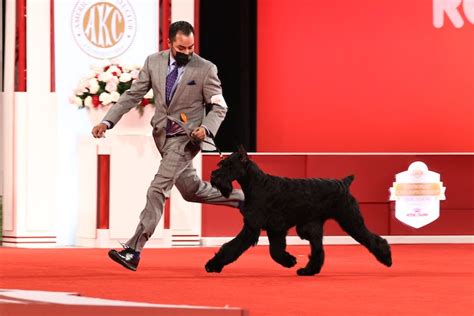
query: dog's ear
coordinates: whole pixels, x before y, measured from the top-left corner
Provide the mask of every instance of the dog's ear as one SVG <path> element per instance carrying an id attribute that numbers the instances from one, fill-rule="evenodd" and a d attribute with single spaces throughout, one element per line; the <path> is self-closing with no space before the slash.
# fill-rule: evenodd
<path id="1" fill-rule="evenodd" d="M 241 145 L 238 145 L 238 151 L 240 155 L 240 159 L 242 162 L 246 162 L 248 160 L 248 156 L 246 151 L 243 145 L 239 144 Z"/>

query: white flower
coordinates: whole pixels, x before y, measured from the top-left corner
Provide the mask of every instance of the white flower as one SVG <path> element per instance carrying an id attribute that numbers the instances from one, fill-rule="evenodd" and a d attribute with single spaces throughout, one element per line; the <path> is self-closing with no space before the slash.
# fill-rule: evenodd
<path id="1" fill-rule="evenodd" d="M 133 79 L 132 78 L 132 77 L 130 73 L 122 73 L 119 78 L 120 82 L 127 82 Z"/>
<path id="2" fill-rule="evenodd" d="M 120 97 L 120 92 L 119 94 L 116 90 L 115 92 L 112 92 L 111 95 L 112 102 L 117 102 Z"/>
<path id="3" fill-rule="evenodd" d="M 93 85 L 95 86 L 91 86 L 89 87 L 89 91 L 91 94 L 95 94 L 99 91 L 100 87 L 99 85 Z"/>
<path id="4" fill-rule="evenodd" d="M 113 76 L 106 82 L 108 83 L 113 82 L 111 83 L 118 84 L 119 82 L 119 78 L 115 76 Z"/>
<path id="5" fill-rule="evenodd" d="M 106 71 L 112 74 L 115 72 L 118 76 L 119 75 L 123 72 L 115 65 L 111 65 L 113 66 L 110 66 L 108 70 Z"/>
<path id="6" fill-rule="evenodd" d="M 99 97 L 99 101 L 104 105 L 107 105 L 111 103 L 112 102 L 112 98 L 110 94 L 106 92 L 102 92 Z"/>
<path id="7" fill-rule="evenodd" d="M 73 98 L 73 103 L 78 106 L 82 106 L 83 104 L 83 102 L 81 98 L 76 96 L 76 97 Z"/>
<path id="8" fill-rule="evenodd" d="M 91 107 L 92 105 L 92 98 L 91 96 L 87 96 L 84 100 L 84 105 L 88 107 Z"/>
<path id="9" fill-rule="evenodd" d="M 98 82 L 97 79 L 93 78 L 88 81 L 88 88 L 90 93 L 93 94 L 97 93 L 100 87 Z"/>
<path id="10" fill-rule="evenodd" d="M 110 81 L 106 84 L 105 89 L 105 90 L 109 92 L 113 92 L 117 91 L 117 84 L 115 82 L 111 81 Z"/>
<path id="11" fill-rule="evenodd" d="M 101 102 L 106 98 L 107 98 L 111 95 L 109 93 L 105 92 L 104 92 L 100 94 L 99 99 Z"/>
<path id="12" fill-rule="evenodd" d="M 130 64 L 126 64 L 122 66 L 122 68 L 124 72 L 129 72 L 133 70 L 133 66 Z"/>
<path id="13" fill-rule="evenodd" d="M 88 87 L 92 86 L 97 85 L 99 84 L 97 79 L 96 78 L 92 78 L 87 81 L 87 85 Z"/>
<path id="14" fill-rule="evenodd" d="M 95 78 L 98 72 L 95 72 L 97 71 L 91 69 L 91 70 L 88 71 L 85 77 L 87 79 Z"/>
<path id="15" fill-rule="evenodd" d="M 113 76 L 110 72 L 102 72 L 104 73 L 100 73 L 98 79 L 100 80 L 98 81 L 106 82 L 110 80 Z"/>
<path id="16" fill-rule="evenodd" d="M 139 74 L 139 70 L 135 69 L 133 70 L 132 70 L 130 74 L 131 74 L 131 78 L 133 79 L 137 79 Z"/>
<path id="17" fill-rule="evenodd" d="M 87 92 L 88 82 L 84 80 L 82 80 L 79 84 L 77 88 L 74 91 L 77 96 L 79 96 L 83 94 L 85 92 Z"/>
<path id="18" fill-rule="evenodd" d="M 153 97 L 153 91 L 151 88 L 144 97 L 146 99 L 152 99 Z"/>

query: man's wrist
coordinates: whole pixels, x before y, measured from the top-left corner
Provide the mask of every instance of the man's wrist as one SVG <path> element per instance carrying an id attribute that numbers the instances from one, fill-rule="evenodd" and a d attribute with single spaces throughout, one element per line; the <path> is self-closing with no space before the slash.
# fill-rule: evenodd
<path id="1" fill-rule="evenodd" d="M 206 136 L 210 136 L 211 134 L 209 130 L 205 125 L 201 125 L 200 127 L 202 127 L 205 131 Z"/>
<path id="2" fill-rule="evenodd" d="M 101 123 L 106 125 L 107 127 L 107 129 L 111 129 L 113 126 L 112 122 L 111 122 L 107 120 L 103 120 Z"/>

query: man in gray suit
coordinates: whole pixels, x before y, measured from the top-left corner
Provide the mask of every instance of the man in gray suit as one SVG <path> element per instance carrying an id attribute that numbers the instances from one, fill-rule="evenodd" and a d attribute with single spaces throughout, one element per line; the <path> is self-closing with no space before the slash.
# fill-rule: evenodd
<path id="1" fill-rule="evenodd" d="M 216 66 L 210 62 L 193 53 L 194 47 L 194 31 L 192 26 L 184 20 L 170 24 L 168 42 L 170 49 L 148 56 L 136 82 L 120 98 L 116 104 L 112 106 L 101 123 L 94 127 L 92 131 L 93 137 L 102 138 L 106 130 L 112 128 L 122 116 L 137 105 L 152 87 L 157 110 L 151 121 L 155 143 L 162 157 L 161 164 L 148 190 L 146 206 L 140 215 L 140 220 L 135 233 L 124 245 L 124 249 L 120 251 L 109 250 L 109 257 L 129 270 L 136 271 L 140 258 L 140 252 L 153 233 L 162 215 L 164 203 L 174 184 L 187 201 L 225 205 L 238 208 L 245 199 L 241 190 L 234 190 L 228 199 L 223 197 L 219 191 L 211 186 L 208 182 L 204 182 L 197 176 L 192 164 L 192 160 L 200 150 L 204 140 L 212 142 L 227 112 L 227 106 L 223 97 Z M 212 104 L 211 110 L 206 114 L 205 104 Z"/>

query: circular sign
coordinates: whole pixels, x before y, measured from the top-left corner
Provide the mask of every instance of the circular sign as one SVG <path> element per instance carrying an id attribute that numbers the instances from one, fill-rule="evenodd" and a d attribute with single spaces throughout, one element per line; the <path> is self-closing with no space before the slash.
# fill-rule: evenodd
<path id="1" fill-rule="evenodd" d="M 112 0 L 104 1 L 80 0 L 76 4 L 73 10 L 72 17 L 72 32 L 78 46 L 87 54 L 93 57 L 103 59 L 116 57 L 124 53 L 130 46 L 135 38 L 136 28 L 136 18 L 132 7 L 127 0 Z"/>

